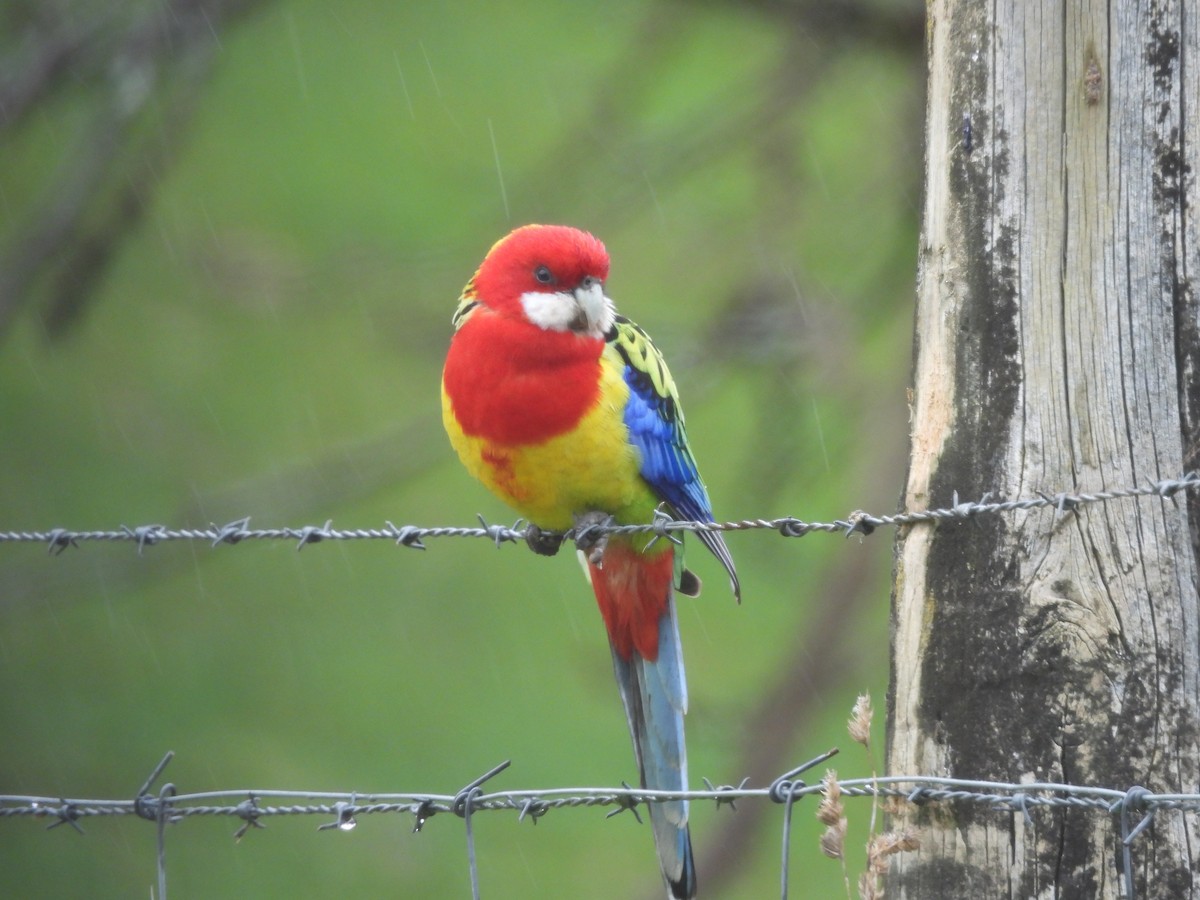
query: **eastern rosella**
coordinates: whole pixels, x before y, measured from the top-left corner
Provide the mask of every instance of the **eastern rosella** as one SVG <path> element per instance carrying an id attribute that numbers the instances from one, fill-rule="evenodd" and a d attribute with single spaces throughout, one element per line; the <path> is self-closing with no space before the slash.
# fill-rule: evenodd
<path id="1" fill-rule="evenodd" d="M 570 227 L 531 225 L 517 229 L 496 243 L 466 286 L 453 317 L 454 332 L 442 376 L 443 419 L 450 441 L 468 470 L 539 529 L 554 532 L 610 516 L 618 523 L 647 524 L 662 504 L 677 519 L 712 521 L 710 501 L 688 444 L 676 387 L 659 352 L 641 327 L 617 314 L 604 288 L 610 262 L 603 244 L 590 234 Z M 700 581 L 683 568 L 672 543 L 639 535 L 612 535 L 582 559 L 607 629 L 615 669 L 644 788 L 673 791 L 688 789 L 683 719 L 688 701 L 673 592 L 697 593 Z M 662 872 L 674 898 L 694 897 L 695 879 L 686 800 L 650 803 L 650 814 Z M 698 536 L 726 567 L 735 596 L 741 596 L 734 564 L 720 532 L 699 531 Z"/>

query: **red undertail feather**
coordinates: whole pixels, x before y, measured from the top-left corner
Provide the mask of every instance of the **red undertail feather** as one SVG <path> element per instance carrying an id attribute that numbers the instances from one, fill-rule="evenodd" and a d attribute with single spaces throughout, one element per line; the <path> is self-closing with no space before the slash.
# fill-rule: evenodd
<path id="1" fill-rule="evenodd" d="M 674 572 L 673 553 L 669 548 L 649 554 L 642 553 L 625 543 L 612 539 L 605 550 L 602 568 L 589 563 L 592 586 L 614 650 L 626 661 L 630 660 L 632 650 L 636 649 L 642 658 L 652 662 L 657 659 L 659 643 L 659 623 L 669 600 Z"/>

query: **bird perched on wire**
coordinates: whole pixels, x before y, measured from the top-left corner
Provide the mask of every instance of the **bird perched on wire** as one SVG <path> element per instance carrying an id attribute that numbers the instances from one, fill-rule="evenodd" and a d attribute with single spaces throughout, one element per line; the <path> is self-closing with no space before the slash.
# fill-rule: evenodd
<path id="1" fill-rule="evenodd" d="M 673 591 L 696 596 L 700 580 L 682 566 L 682 555 L 673 542 L 641 534 L 610 534 L 591 526 L 608 523 L 647 524 L 663 511 L 678 519 L 712 521 L 711 504 L 688 443 L 675 384 L 657 348 L 638 325 L 618 314 L 604 290 L 610 262 L 603 243 L 587 232 L 564 226 L 529 225 L 515 230 L 494 245 L 464 289 L 452 320 L 454 328 L 442 379 L 443 420 L 451 442 L 468 471 L 531 523 L 527 541 L 538 552 L 553 554 L 566 530 L 575 529 L 576 542 L 608 633 L 613 661 L 644 788 L 680 792 L 688 787 L 683 719 L 688 698 Z M 650 803 L 650 815 L 661 868 L 673 898 L 694 897 L 696 882 L 685 799 Z M 733 561 L 720 532 L 699 530 L 698 537 L 724 565 L 740 602 L 740 587 Z"/>

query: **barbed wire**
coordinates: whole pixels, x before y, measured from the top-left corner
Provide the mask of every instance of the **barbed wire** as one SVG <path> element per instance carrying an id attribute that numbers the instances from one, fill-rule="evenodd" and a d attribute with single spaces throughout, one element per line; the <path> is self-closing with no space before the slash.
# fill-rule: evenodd
<path id="1" fill-rule="evenodd" d="M 660 791 L 629 787 L 546 788 L 485 792 L 482 786 L 511 765 L 506 760 L 452 794 L 431 792 L 381 793 L 238 789 L 180 793 L 172 782 L 152 790 L 175 753 L 167 753 L 131 799 L 84 799 L 23 795 L 0 795 L 0 818 L 52 819 L 48 831 L 65 824 L 83 835 L 82 821 L 96 817 L 131 816 L 155 823 L 158 835 L 157 898 L 166 899 L 165 835 L 167 826 L 195 816 L 231 817 L 242 822 L 232 835 L 238 841 L 251 830 L 264 828 L 263 820 L 283 816 L 316 816 L 330 819 L 317 826 L 317 830 L 353 831 L 361 817 L 391 814 L 412 815 L 417 833 L 435 816 L 452 814 L 464 821 L 473 897 L 481 896 L 471 817 L 484 812 L 516 812 L 518 823 L 527 819 L 534 823 L 551 811 L 568 808 L 614 807 L 605 818 L 628 812 L 641 823 L 637 806 L 669 800 L 709 801 L 735 809 L 738 800 L 770 801 L 784 806 L 781 882 L 782 898 L 788 895 L 788 861 L 792 812 L 797 801 L 826 792 L 825 782 L 808 783 L 799 776 L 837 754 L 836 747 L 778 776 L 768 786 L 750 787 L 747 783 L 716 785 L 705 778 L 706 790 Z M 968 803 L 1021 816 L 1032 827 L 1034 810 L 1045 808 L 1102 813 L 1116 818 L 1121 838 L 1119 871 L 1124 874 L 1124 897 L 1134 900 L 1132 845 L 1160 811 L 1200 813 L 1200 794 L 1159 794 L 1135 785 L 1125 790 L 1060 783 L 1007 783 L 922 775 L 896 775 L 836 780 L 842 796 L 877 799 L 895 798 L 917 806 Z"/>
<path id="2" fill-rule="evenodd" d="M 383 528 L 334 529 L 331 519 L 320 525 L 274 528 L 250 528 L 250 516 L 221 525 L 214 523 L 202 528 L 171 528 L 157 523 L 103 530 L 56 528 L 44 531 L 0 531 L 0 543 L 36 543 L 46 545 L 53 555 L 89 541 L 134 542 L 140 554 L 146 547 L 173 541 L 205 541 L 216 547 L 250 541 L 296 541 L 298 549 L 327 540 L 389 540 L 401 546 L 424 551 L 426 541 L 443 537 L 488 538 L 498 546 L 539 539 L 543 546 L 547 538 L 578 541 L 616 534 L 644 534 L 677 542 L 676 532 L 724 532 L 763 529 L 775 531 L 786 537 L 800 537 L 814 532 L 869 535 L 880 527 L 964 521 L 984 515 L 1052 507 L 1059 516 L 1096 503 L 1153 496 L 1167 499 L 1182 491 L 1200 491 L 1200 472 L 1189 472 L 1178 478 L 1164 479 L 1139 486 L 1092 492 L 1038 493 L 1021 499 L 996 500 L 990 491 L 977 501 L 960 501 L 956 491 L 948 507 L 878 516 L 859 510 L 831 522 L 809 522 L 793 517 L 713 522 L 674 519 L 660 507 L 650 524 L 591 523 L 562 533 L 545 532 L 519 519 L 512 527 L 487 523 L 481 514 L 479 527 L 396 525 L 387 520 Z"/>
<path id="3" fill-rule="evenodd" d="M 798 801 L 824 790 L 822 783 L 808 784 L 798 776 L 837 753 L 833 749 L 778 777 L 765 787 L 706 784 L 707 790 L 670 792 L 620 786 L 484 792 L 483 785 L 509 766 L 505 761 L 453 794 L 331 792 L 239 789 L 180 794 L 172 783 L 150 792 L 174 754 L 168 752 L 132 799 L 88 799 L 0 794 L 0 818 L 52 819 L 49 830 L 65 824 L 82 834 L 81 821 L 95 817 L 131 815 L 157 824 L 157 900 L 166 899 L 165 837 L 168 826 L 194 816 L 223 816 L 242 820 L 233 837 L 240 839 L 271 817 L 301 815 L 332 817 L 317 830 L 354 830 L 360 816 L 403 813 L 414 817 L 417 832 L 435 815 L 451 813 L 464 821 L 473 898 L 481 896 L 471 817 L 480 812 L 517 811 L 519 821 L 536 821 L 551 811 L 564 808 L 614 807 L 608 817 L 627 811 L 640 821 L 637 806 L 667 800 L 711 801 L 732 807 L 739 800 L 767 800 L 784 805 L 780 890 L 786 900 L 792 808 Z M 960 501 L 956 491 L 949 507 L 878 516 L 859 510 L 833 522 L 809 522 L 793 517 L 716 522 L 679 521 L 660 509 L 649 524 L 591 523 L 560 534 L 544 532 L 519 520 L 512 526 L 488 524 L 481 515 L 479 527 L 395 525 L 388 520 L 383 528 L 335 529 L 331 524 L 266 529 L 250 528 L 249 517 L 205 528 L 172 528 L 155 524 L 106 530 L 0 531 L 0 543 L 41 543 L 54 555 L 89 541 L 134 542 L 140 554 L 146 547 L 169 541 L 209 541 L 214 548 L 250 540 L 296 540 L 298 549 L 327 540 L 390 540 L 400 546 L 424 550 L 426 540 L 444 537 L 488 538 L 496 544 L 534 542 L 543 551 L 556 540 L 593 541 L 610 534 L 649 534 L 655 539 L 679 540 L 676 532 L 771 530 L 790 538 L 814 532 L 869 535 L 881 527 L 963 521 L 990 514 L 1050 508 L 1060 517 L 1090 504 L 1155 496 L 1167 499 L 1179 493 L 1200 490 L 1200 472 L 1138 486 L 1103 491 L 1043 493 L 1019 499 L 995 500 L 990 492 L 977 501 Z M 838 780 L 843 796 L 900 799 L 912 804 L 969 803 L 1023 816 L 1030 825 L 1036 808 L 1053 808 L 1101 812 L 1117 819 L 1121 841 L 1118 862 L 1126 900 L 1135 900 L 1131 846 L 1161 810 L 1200 813 L 1200 794 L 1157 794 L 1137 785 L 1121 789 L 1053 783 L 1002 783 L 912 774 Z"/>

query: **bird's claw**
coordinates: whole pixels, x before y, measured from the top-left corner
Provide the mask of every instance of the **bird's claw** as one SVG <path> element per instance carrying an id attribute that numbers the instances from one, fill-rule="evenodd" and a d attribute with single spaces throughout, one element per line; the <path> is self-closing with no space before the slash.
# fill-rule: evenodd
<path id="1" fill-rule="evenodd" d="M 590 564 L 601 568 L 609 537 L 607 532 L 600 530 L 599 526 L 607 526 L 612 524 L 614 520 L 612 516 L 600 511 L 591 511 L 575 516 L 574 539 L 578 550 L 584 554 Z"/>
<path id="2" fill-rule="evenodd" d="M 552 556 L 557 554 L 564 540 L 564 535 L 559 532 L 544 530 L 531 523 L 526 526 L 524 537 L 525 541 L 531 550 L 539 555 Z"/>

